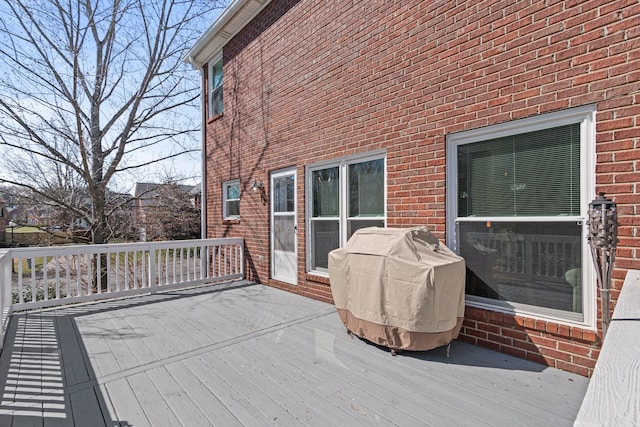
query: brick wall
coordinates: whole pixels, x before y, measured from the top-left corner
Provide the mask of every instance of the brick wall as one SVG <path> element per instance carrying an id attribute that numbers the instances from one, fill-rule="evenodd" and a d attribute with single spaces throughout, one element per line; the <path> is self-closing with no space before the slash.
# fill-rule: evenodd
<path id="1" fill-rule="evenodd" d="M 597 105 L 597 189 L 618 201 L 621 233 L 612 298 L 616 299 L 627 268 L 640 268 L 638 248 L 640 198 L 638 194 L 640 146 L 640 5 L 635 1 L 476 1 L 472 2 L 384 1 L 325 2 L 273 0 L 252 24 L 236 36 L 224 49 L 224 116 L 206 123 L 208 236 L 243 236 L 246 240 L 250 278 L 325 301 L 332 300 L 327 280 L 306 274 L 304 164 L 380 149 L 387 149 L 388 227 L 424 225 L 445 241 L 445 136 L 452 133 L 587 104 Z M 468 307 L 461 339 L 585 375 L 591 374 L 599 349 L 599 337 L 592 331 Z M 268 180 L 270 171 L 297 166 L 299 285 L 295 287 L 269 280 L 269 207 L 248 190 L 254 178 L 263 182 L 269 195 Z M 241 221 L 225 222 L 221 219 L 221 181 L 241 178 Z"/>

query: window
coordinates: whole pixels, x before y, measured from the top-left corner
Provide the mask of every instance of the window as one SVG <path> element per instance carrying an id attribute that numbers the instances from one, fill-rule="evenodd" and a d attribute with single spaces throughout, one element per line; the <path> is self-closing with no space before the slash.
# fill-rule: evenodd
<path id="1" fill-rule="evenodd" d="M 500 308 L 584 323 L 592 322 L 592 288 L 582 289 L 590 280 L 585 224 L 586 211 L 594 189 L 593 179 L 594 145 L 594 108 L 588 106 L 491 127 L 449 135 L 447 141 L 447 212 L 448 244 L 465 258 L 467 269 L 466 290 L 468 303 Z"/>
<path id="2" fill-rule="evenodd" d="M 210 61 L 209 66 L 209 70 L 208 85 L 209 89 L 208 98 L 208 116 L 210 118 L 223 113 L 224 108 L 223 99 L 223 68 L 222 57 L 216 61 Z"/>
<path id="3" fill-rule="evenodd" d="M 240 219 L 240 185 L 239 180 L 234 180 L 223 183 L 223 219 Z"/>
<path id="4" fill-rule="evenodd" d="M 313 166 L 307 169 L 308 198 L 307 202 L 310 215 L 308 221 L 308 233 L 310 237 L 308 244 L 308 270 L 326 273 L 328 268 L 328 255 L 330 251 L 344 245 L 350 236 L 359 228 L 374 226 L 385 227 L 385 201 L 386 197 L 385 168 L 385 158 L 383 154 L 331 162 Z"/>

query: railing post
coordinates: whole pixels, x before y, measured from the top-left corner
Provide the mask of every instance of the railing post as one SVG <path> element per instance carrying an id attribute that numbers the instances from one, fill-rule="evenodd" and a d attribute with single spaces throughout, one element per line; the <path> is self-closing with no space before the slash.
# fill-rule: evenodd
<path id="1" fill-rule="evenodd" d="M 244 238 L 239 245 L 240 247 L 240 270 L 241 276 L 244 281 L 245 278 L 245 268 L 244 249 Z"/>
<path id="2" fill-rule="evenodd" d="M 12 270 L 13 262 L 11 250 L 0 250 L 0 350 L 3 347 L 4 337 L 8 323 L 8 318 L 11 313 L 11 305 Z"/>
<path id="3" fill-rule="evenodd" d="M 149 286 L 149 290 L 150 294 L 154 294 L 156 291 L 156 277 L 157 272 L 156 259 L 156 255 L 153 243 L 149 243 L 148 248 L 148 256 L 149 260 L 148 264 L 149 270 L 148 274 Z"/>

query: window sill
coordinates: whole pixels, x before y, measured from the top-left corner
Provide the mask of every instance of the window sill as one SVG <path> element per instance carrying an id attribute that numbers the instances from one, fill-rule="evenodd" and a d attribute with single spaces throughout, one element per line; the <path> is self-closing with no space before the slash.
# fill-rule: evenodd
<path id="1" fill-rule="evenodd" d="M 224 113 L 220 113 L 208 118 L 207 120 L 207 124 L 213 123 L 214 122 L 220 119 L 224 116 Z"/>
<path id="2" fill-rule="evenodd" d="M 308 273 L 304 276 L 307 281 L 319 283 L 327 285 L 330 285 L 330 281 L 329 276 L 320 275 L 320 273 Z"/>
<path id="3" fill-rule="evenodd" d="M 222 220 L 222 224 L 225 225 L 240 224 L 240 218 L 231 218 L 229 219 L 224 219 Z"/>

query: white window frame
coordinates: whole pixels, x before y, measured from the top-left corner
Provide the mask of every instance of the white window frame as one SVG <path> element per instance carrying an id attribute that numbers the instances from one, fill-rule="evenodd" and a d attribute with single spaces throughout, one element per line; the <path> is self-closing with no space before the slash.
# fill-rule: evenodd
<path id="1" fill-rule="evenodd" d="M 466 305 L 502 312 L 553 321 L 561 324 L 576 325 L 595 330 L 597 313 L 596 302 L 596 287 L 590 252 L 586 242 L 586 222 L 588 205 L 595 193 L 595 124 L 596 110 L 595 105 L 587 105 L 482 128 L 446 135 L 446 209 L 447 245 L 459 254 L 457 238 L 458 186 L 457 149 L 461 145 L 572 124 L 580 123 L 580 162 L 581 166 L 580 187 L 581 196 L 580 205 L 580 215 L 573 217 L 561 217 L 562 220 L 575 221 L 582 225 L 582 234 L 585 238 L 582 248 L 582 301 L 583 313 L 574 313 L 512 302 L 506 302 L 466 294 Z M 513 222 L 517 221 L 554 222 L 560 218 L 547 216 L 548 217 L 473 217 L 474 221 L 508 220 Z"/>
<path id="2" fill-rule="evenodd" d="M 208 118 L 214 117 L 223 113 L 224 109 L 224 99 L 223 102 L 223 107 L 222 111 L 216 112 L 213 111 L 213 95 L 215 91 L 219 89 L 223 91 L 224 83 L 224 68 L 222 62 L 222 52 L 219 52 L 211 58 L 208 62 L 208 85 L 207 102 Z M 218 86 L 214 87 L 213 82 L 214 71 L 215 67 L 219 62 L 220 64 L 223 75 L 222 84 Z"/>
<path id="3" fill-rule="evenodd" d="M 339 173 L 339 214 L 338 218 L 339 224 L 339 236 L 340 248 L 346 244 L 348 232 L 348 221 L 351 217 L 348 216 L 348 205 L 347 201 L 348 189 L 348 169 L 349 165 L 375 160 L 383 160 L 384 173 L 383 192 L 383 217 L 372 217 L 371 219 L 378 218 L 383 221 L 385 228 L 387 225 L 387 161 L 386 150 L 378 150 L 364 154 L 344 157 L 316 163 L 307 166 L 305 172 L 306 199 L 305 202 L 306 222 L 305 227 L 307 239 L 306 240 L 306 271 L 316 275 L 328 277 L 328 270 L 323 268 L 319 269 L 312 269 L 312 255 L 313 237 L 311 232 L 312 218 L 312 173 L 315 171 L 334 167 L 338 167 Z M 335 218 L 330 218 L 330 220 L 335 220 Z M 321 221 L 327 219 L 318 219 Z"/>
<path id="4" fill-rule="evenodd" d="M 228 215 L 227 202 L 229 201 L 233 201 L 237 200 L 239 204 L 240 202 L 241 196 L 237 199 L 227 199 L 227 189 L 232 186 L 237 185 L 240 191 L 240 183 L 239 179 L 223 182 L 222 187 L 222 192 L 223 214 L 223 220 L 233 220 L 240 219 L 240 215 Z M 241 190 L 239 194 L 241 195 Z"/>

